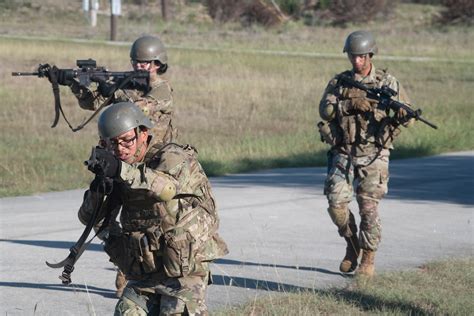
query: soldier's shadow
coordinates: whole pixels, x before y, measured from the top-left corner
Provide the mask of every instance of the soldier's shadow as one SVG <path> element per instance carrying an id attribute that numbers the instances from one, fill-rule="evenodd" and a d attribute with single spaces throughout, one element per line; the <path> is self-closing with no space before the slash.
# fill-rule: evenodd
<path id="1" fill-rule="evenodd" d="M 3 287 L 26 288 L 39 289 L 67 292 L 96 294 L 100 295 L 106 298 L 116 298 L 115 294 L 115 290 L 102 288 L 96 286 L 76 284 L 74 283 L 70 285 L 62 285 L 61 283 L 51 284 L 47 284 L 23 282 L 6 282 L 0 281 L 0 288 Z"/>
<path id="2" fill-rule="evenodd" d="M 312 288 L 305 287 L 278 282 L 257 279 L 223 275 L 213 275 L 213 285 L 221 285 L 246 288 L 251 289 L 255 289 L 268 291 L 285 292 L 310 291 L 315 290 Z M 313 271 L 326 274 L 337 275 L 344 277 L 351 277 L 351 275 L 346 275 L 325 269 L 314 267 L 294 266 L 288 265 L 274 264 L 260 263 L 227 259 L 218 259 L 213 262 L 220 265 L 224 264 L 229 265 L 252 266 L 278 268 L 293 269 L 305 271 Z"/>
<path id="3" fill-rule="evenodd" d="M 271 281 L 248 278 L 231 276 L 217 275 L 212 276 L 213 285 L 219 285 L 236 287 L 259 290 L 278 292 L 289 292 L 308 291 L 312 291 L 314 288 L 303 287 L 284 283 Z"/>
<path id="4" fill-rule="evenodd" d="M 321 268 L 290 265 L 274 264 L 262 263 L 243 261 L 236 260 L 230 259 L 218 259 L 212 262 L 216 263 L 214 264 L 227 265 L 253 266 L 265 267 L 280 268 L 292 269 L 306 271 L 313 271 L 326 274 L 339 275 L 344 276 L 343 274 L 329 270 Z"/>
<path id="5" fill-rule="evenodd" d="M 288 292 L 306 290 L 313 290 L 313 289 L 290 284 L 264 280 L 241 277 L 220 275 L 213 275 L 213 283 L 216 285 L 222 285 L 245 288 L 269 291 Z M 38 284 L 23 282 L 0 282 L 0 287 L 15 287 L 38 288 L 50 290 L 85 292 L 101 295 L 107 298 L 115 298 L 115 292 L 112 290 L 99 288 L 92 286 L 86 286 L 78 284 L 74 284 L 67 286 L 60 284 Z M 352 277 L 347 275 L 321 268 L 289 265 L 261 263 L 228 259 L 219 259 L 214 261 L 214 264 L 223 265 L 255 266 L 264 267 L 290 269 L 305 271 L 312 271 L 325 274 L 338 275 L 342 277 Z M 29 240 L 16 240 L 0 239 L 1 242 L 7 242 L 51 248 L 67 249 L 73 245 L 73 242 L 65 241 Z M 102 245 L 98 244 L 90 244 L 87 251 L 102 251 Z"/>

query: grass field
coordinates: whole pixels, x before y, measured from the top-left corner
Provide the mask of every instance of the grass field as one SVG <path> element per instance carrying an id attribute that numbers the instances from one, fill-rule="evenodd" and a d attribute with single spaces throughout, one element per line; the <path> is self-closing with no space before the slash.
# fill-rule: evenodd
<path id="1" fill-rule="evenodd" d="M 279 294 L 272 294 L 245 305 L 217 311 L 212 315 L 219 316 L 257 315 L 261 316 L 274 315 L 296 315 L 301 316 L 324 315 L 448 315 L 471 315 L 474 310 L 474 302 L 472 298 L 474 294 L 474 260 L 471 258 L 429 263 L 413 271 L 383 273 L 370 280 L 356 278 L 348 288 L 342 289 L 317 290 L 309 292 L 303 292 Z"/>
<path id="2" fill-rule="evenodd" d="M 168 24 L 159 23 L 143 25 L 132 19 L 124 26 L 125 42 L 142 33 L 161 33 L 165 43 L 169 44 L 170 74 L 175 96 L 176 115 L 175 122 L 179 129 L 179 142 L 195 144 L 209 176 L 264 168 L 324 165 L 326 146 L 320 142 L 314 126 L 318 119 L 317 106 L 326 83 L 333 75 L 350 67 L 341 50 L 345 36 L 353 29 L 309 28 L 296 24 L 286 25 L 278 30 L 250 29 L 236 29 L 232 26 L 217 28 L 202 22 L 193 32 L 183 26 L 174 29 Z M 116 71 L 129 69 L 128 55 L 129 45 L 111 45 L 100 40 L 106 27 L 100 24 L 95 34 L 73 33 L 73 23 L 84 23 L 82 16 L 75 16 L 65 25 L 69 13 L 58 17 L 65 27 L 49 25 L 44 32 L 31 26 L 21 29 L 14 27 L 29 16 L 27 12 L 21 16 L 3 15 L 0 30 L 5 36 L 0 38 L 0 82 L 0 119 L 2 138 L 0 145 L 0 197 L 85 187 L 92 176 L 82 166 L 96 140 L 95 122 L 78 133 L 72 133 L 62 120 L 56 129 L 49 128 L 53 118 L 53 99 L 50 85 L 46 79 L 10 77 L 11 71 L 32 71 L 41 63 L 53 63 L 64 68 L 74 67 L 76 59 L 95 58 L 98 63 Z M 423 109 L 425 117 L 441 126 L 435 131 L 420 123 L 403 132 L 392 155 L 397 158 L 428 155 L 444 152 L 473 149 L 474 143 L 470 94 L 474 87 L 474 59 L 472 55 L 472 29 L 433 28 L 427 25 L 423 17 L 428 8 L 416 6 L 400 7 L 400 19 L 356 28 L 367 27 L 376 31 L 382 55 L 374 60 L 377 67 L 387 67 L 404 84 L 415 106 Z M 67 114 L 76 126 L 91 113 L 80 110 L 68 89 L 62 86 L 62 101 Z M 48 36 L 46 40 L 11 38 L 20 35 Z M 92 42 L 70 42 L 68 37 L 96 39 Z M 410 56 L 431 57 L 426 61 L 406 60 Z M 407 20 L 420 28 L 408 32 Z M 200 49 L 185 49 L 181 47 L 194 47 Z M 254 52 L 263 49 L 267 52 Z"/>

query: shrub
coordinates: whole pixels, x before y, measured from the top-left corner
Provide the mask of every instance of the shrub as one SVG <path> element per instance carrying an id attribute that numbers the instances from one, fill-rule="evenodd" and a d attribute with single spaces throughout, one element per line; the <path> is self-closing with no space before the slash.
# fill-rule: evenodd
<path id="1" fill-rule="evenodd" d="M 387 15 L 392 11 L 394 6 L 393 1 L 391 3 L 387 0 L 332 0 L 329 5 L 329 15 L 334 25 L 344 25 L 348 23 L 361 23 L 373 20 L 379 15 Z"/>
<path id="2" fill-rule="evenodd" d="M 441 3 L 444 7 L 444 10 L 442 10 L 438 19 L 437 19 L 439 23 L 462 24 L 474 25 L 474 1 L 470 0 L 442 0 Z"/>
<path id="3" fill-rule="evenodd" d="M 303 7 L 304 7 L 305 1 L 301 0 L 276 0 L 276 2 L 281 10 L 287 14 L 290 15 L 294 16 L 298 16 Z"/>
<path id="4" fill-rule="evenodd" d="M 245 5 L 244 1 L 224 0 L 206 0 L 205 4 L 208 10 L 208 12 L 212 19 L 224 23 L 229 21 L 234 20 L 240 15 L 242 10 Z"/>
<path id="5" fill-rule="evenodd" d="M 438 5 L 440 4 L 442 0 L 401 0 L 401 2 L 408 3 L 424 4 L 429 5 Z"/>
<path id="6" fill-rule="evenodd" d="M 244 0 L 240 1 L 228 0 L 206 0 L 205 4 L 212 19 L 220 22 L 239 21 L 246 25 L 254 23 L 270 26 L 281 23 L 285 18 L 277 8 L 271 4 L 263 0 Z"/>

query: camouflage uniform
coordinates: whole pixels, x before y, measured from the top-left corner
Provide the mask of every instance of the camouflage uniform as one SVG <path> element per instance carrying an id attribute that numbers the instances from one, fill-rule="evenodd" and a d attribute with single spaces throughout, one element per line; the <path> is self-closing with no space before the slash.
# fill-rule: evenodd
<path id="1" fill-rule="evenodd" d="M 168 80 L 162 76 L 158 76 L 156 80 L 150 83 L 151 90 L 146 95 L 143 91 L 131 89 L 125 89 L 116 91 L 109 104 L 121 102 L 132 102 L 139 106 L 150 119 L 155 126 L 149 131 L 158 139 L 162 139 L 166 143 L 171 142 L 177 138 L 177 129 L 172 125 L 173 105 L 172 89 Z M 78 82 L 74 81 L 71 86 L 72 91 L 78 100 L 81 108 L 94 111 L 106 100 L 98 91 L 92 91 L 87 88 L 81 87 Z"/>
<path id="2" fill-rule="evenodd" d="M 143 162 L 132 164 L 122 163 L 119 186 L 121 201 L 120 229 L 116 224 L 109 228 L 109 235 L 105 240 L 105 250 L 114 264 L 125 273 L 130 281 L 116 307 L 115 315 L 144 315 L 158 313 L 165 315 L 178 314 L 203 315 L 207 314 L 205 295 L 210 278 L 209 262 L 224 255 L 228 252 L 226 244 L 219 236 L 217 232 L 219 220 L 209 181 L 197 159 L 195 150 L 190 146 L 183 146 L 172 143 L 163 146 L 157 143 L 149 146 Z M 103 196 L 90 190 L 85 193 L 84 201 L 78 213 L 81 223 L 87 223 L 97 202 Z M 172 183 L 176 190 L 164 198 L 163 183 Z M 104 219 L 104 214 L 100 214 L 99 220 Z"/>
<path id="3" fill-rule="evenodd" d="M 366 98 L 366 93 L 361 90 L 347 86 L 338 80 L 339 75 L 346 75 L 370 87 L 379 87 L 386 85 L 398 92 L 397 100 L 408 104 L 408 99 L 403 89 L 396 79 L 385 70 L 375 69 L 373 64 L 370 73 L 364 78 L 352 71 L 346 71 L 334 77 L 327 86 L 319 106 L 320 117 L 324 120 L 318 124 L 322 140 L 332 146 L 328 154 L 328 173 L 325 183 L 324 191 L 329 203 L 328 211 L 341 236 L 347 238 L 357 235 L 357 228 L 354 217 L 348 206 L 352 199 L 354 190 L 353 183 L 357 183 L 355 190 L 361 218 L 359 238 L 360 247 L 367 250 L 376 251 L 381 239 L 381 224 L 377 209 L 379 202 L 387 192 L 388 188 L 389 173 L 388 168 L 390 151 L 393 139 L 400 133 L 398 126 L 389 115 L 388 111 L 376 109 L 377 101 Z M 372 110 L 368 112 L 360 112 L 348 109 L 346 105 L 356 98 L 363 98 L 371 103 Z M 402 125 L 407 125 L 408 121 L 399 121 Z"/>

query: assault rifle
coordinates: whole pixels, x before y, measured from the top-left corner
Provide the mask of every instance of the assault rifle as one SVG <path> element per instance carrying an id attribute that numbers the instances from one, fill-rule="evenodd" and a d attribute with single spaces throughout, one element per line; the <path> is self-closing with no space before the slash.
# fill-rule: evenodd
<path id="1" fill-rule="evenodd" d="M 92 59 L 85 60 L 76 60 L 77 69 L 62 69 L 46 64 L 40 64 L 36 72 L 12 72 L 12 76 L 36 76 L 40 78 L 48 78 L 52 85 L 55 102 L 55 117 L 51 127 L 53 128 L 57 125 L 59 118 L 60 112 L 73 132 L 81 129 L 105 106 L 111 101 L 115 91 L 121 89 L 137 89 L 146 93 L 150 91 L 149 82 L 149 73 L 143 70 L 139 71 L 114 72 L 108 70 L 104 67 L 97 67 L 96 61 Z M 88 88 L 93 81 L 99 83 L 99 91 L 101 95 L 107 98 L 99 108 L 94 112 L 90 118 L 74 129 L 65 116 L 60 102 L 59 85 L 71 85 L 75 79 L 81 87 Z"/>
<path id="2" fill-rule="evenodd" d="M 132 83 L 135 84 L 140 83 L 144 85 L 148 85 L 149 75 L 148 71 L 136 71 L 116 72 L 110 71 L 105 67 L 97 67 L 96 61 L 92 59 L 88 59 L 86 60 L 77 60 L 76 64 L 78 68 L 72 69 L 62 69 L 56 68 L 60 78 L 65 83 L 70 82 L 74 79 L 78 80 L 80 86 L 89 87 L 92 82 L 102 82 L 111 81 L 116 84 L 119 84 L 128 78 L 133 79 Z M 48 64 L 40 64 L 36 72 L 12 72 L 12 76 L 34 76 L 50 78 L 50 69 L 55 68 L 55 66 L 52 67 Z"/>
<path id="3" fill-rule="evenodd" d="M 373 99 L 379 101 L 378 107 L 383 110 L 390 109 L 396 112 L 400 109 L 404 109 L 407 113 L 407 117 L 414 118 L 422 122 L 435 129 L 439 128 L 434 124 L 428 121 L 422 117 L 422 110 L 420 109 L 414 110 L 409 106 L 401 102 L 391 99 L 398 94 L 396 91 L 387 86 L 383 86 L 380 88 L 370 88 L 363 84 L 353 79 L 346 75 L 341 75 L 338 79 L 348 85 L 364 91 L 366 92 L 368 98 Z"/>
<path id="4" fill-rule="evenodd" d="M 100 198 L 91 215 L 91 217 L 79 239 L 69 250 L 69 255 L 63 260 L 57 263 L 51 263 L 46 260 L 46 265 L 51 268 L 63 268 L 63 272 L 59 277 L 63 284 L 67 285 L 72 282 L 71 275 L 74 270 L 74 266 L 83 253 L 95 237 L 101 234 L 105 228 L 109 225 L 110 220 L 115 216 L 117 216 L 117 207 L 121 204 L 120 200 L 119 193 L 115 187 L 112 179 L 102 176 L 96 176 L 97 183 L 94 189 L 91 184 L 90 190 L 99 193 L 104 194 L 106 198 Z M 89 160 L 83 162 L 90 171 L 96 168 L 100 168 L 100 164 L 96 157 L 96 148 L 93 148 Z M 101 213 L 105 216 L 96 233 L 87 242 L 87 239 L 95 225 L 97 224 Z"/>

